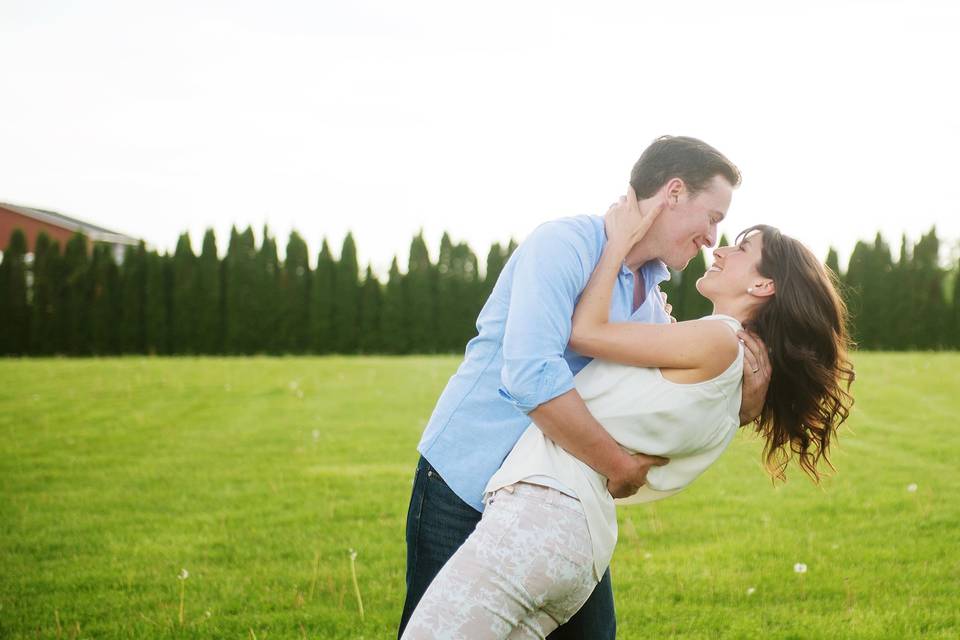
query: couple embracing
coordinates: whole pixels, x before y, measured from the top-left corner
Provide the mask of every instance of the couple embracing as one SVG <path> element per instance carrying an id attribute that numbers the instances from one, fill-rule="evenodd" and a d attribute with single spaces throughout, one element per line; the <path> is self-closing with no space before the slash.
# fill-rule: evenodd
<path id="1" fill-rule="evenodd" d="M 468 343 L 463 361 L 443 392 L 422 437 L 407 521 L 406 598 L 398 634 L 404 639 L 489 638 L 614 639 L 616 626 L 609 565 L 617 539 L 616 504 L 664 499 L 684 488 L 718 459 L 742 425 L 751 425 L 763 438 L 766 469 L 780 479 L 791 458 L 816 481 L 837 426 L 848 416 L 853 370 L 847 358 L 846 312 L 830 274 L 804 245 L 764 224 L 743 231 L 734 245 L 713 249 L 714 264 L 697 283 L 697 290 L 715 305 L 712 316 L 677 324 L 658 288 L 672 269 L 682 269 L 702 248 L 711 248 L 741 177 L 737 167 L 711 146 L 694 138 L 663 136 L 646 149 L 632 169 L 629 191 L 602 216 L 581 216 L 550 221 L 537 228 L 510 257 L 477 320 L 478 335 Z"/>

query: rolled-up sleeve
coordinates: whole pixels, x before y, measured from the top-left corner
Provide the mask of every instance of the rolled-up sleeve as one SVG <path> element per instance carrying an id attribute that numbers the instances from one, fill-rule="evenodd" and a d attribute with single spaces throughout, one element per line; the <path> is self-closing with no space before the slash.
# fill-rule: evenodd
<path id="1" fill-rule="evenodd" d="M 588 266 L 591 253 L 588 240 L 581 231 L 565 221 L 553 221 L 538 227 L 516 251 L 509 305 L 503 339 L 503 363 L 499 392 L 502 398 L 524 413 L 574 388 L 572 371 L 563 356 L 570 337 L 573 309 L 592 269 Z"/>

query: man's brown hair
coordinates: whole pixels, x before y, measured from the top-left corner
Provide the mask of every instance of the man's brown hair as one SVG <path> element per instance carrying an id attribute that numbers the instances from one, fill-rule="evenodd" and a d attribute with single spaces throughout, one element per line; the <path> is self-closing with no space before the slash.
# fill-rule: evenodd
<path id="1" fill-rule="evenodd" d="M 630 183 L 637 195 L 641 199 L 650 197 L 669 180 L 676 177 L 683 180 L 691 196 L 703 190 L 718 174 L 727 180 L 732 187 L 738 187 L 741 181 L 740 170 L 722 154 L 714 148 L 703 141 L 690 137 L 665 135 L 658 138 L 645 150 L 631 171 Z"/>

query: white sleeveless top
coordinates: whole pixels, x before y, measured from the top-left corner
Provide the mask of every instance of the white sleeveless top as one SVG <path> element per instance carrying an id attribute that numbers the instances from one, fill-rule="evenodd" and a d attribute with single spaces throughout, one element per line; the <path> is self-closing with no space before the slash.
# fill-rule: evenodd
<path id="1" fill-rule="evenodd" d="M 664 378 L 659 369 L 628 366 L 594 359 L 575 376 L 574 384 L 590 412 L 620 445 L 628 451 L 670 457 L 670 463 L 650 468 L 645 485 L 633 497 L 615 501 L 621 504 L 655 501 L 676 494 L 707 469 L 728 446 L 738 430 L 742 383 L 743 347 L 740 343 L 737 356 L 725 371 L 711 380 L 689 384 L 674 383 Z M 572 490 L 583 505 L 593 545 L 595 576 L 600 579 L 610 562 L 617 539 L 616 504 L 606 487 L 606 478 L 557 445 L 531 423 L 486 486 L 486 493 L 534 476 L 545 476 Z M 724 321 L 734 332 L 743 328 L 736 319 L 722 314 L 703 318 Z"/>

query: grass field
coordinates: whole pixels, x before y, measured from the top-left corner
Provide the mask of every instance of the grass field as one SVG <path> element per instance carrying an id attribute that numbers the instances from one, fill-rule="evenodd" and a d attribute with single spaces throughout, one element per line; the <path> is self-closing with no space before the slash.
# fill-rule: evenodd
<path id="1" fill-rule="evenodd" d="M 394 634 L 404 592 L 404 523 L 418 440 L 438 394 L 460 360 L 452 357 L 322 358 L 0 360 L 0 638 L 389 638 Z M 621 508 L 621 540 L 612 565 L 620 634 L 624 638 L 958 638 L 960 629 L 960 354 L 858 354 L 855 413 L 833 457 L 840 472 L 817 489 L 795 470 L 787 484 L 774 489 L 759 466 L 760 442 L 742 433 L 720 461 L 684 493 L 659 504 Z M 361 617 L 351 574 L 351 548 L 364 613 Z"/>

